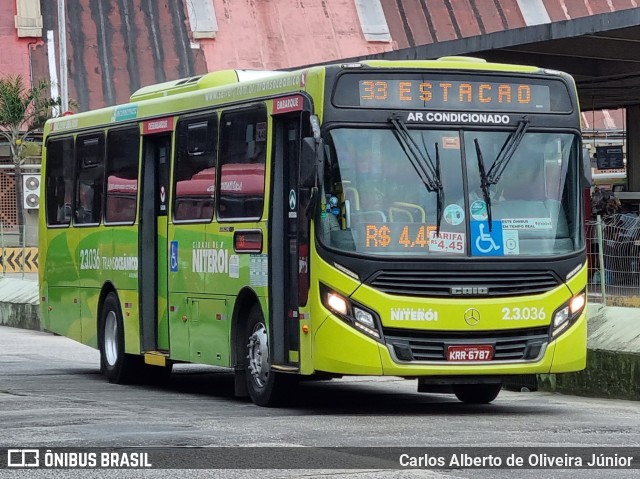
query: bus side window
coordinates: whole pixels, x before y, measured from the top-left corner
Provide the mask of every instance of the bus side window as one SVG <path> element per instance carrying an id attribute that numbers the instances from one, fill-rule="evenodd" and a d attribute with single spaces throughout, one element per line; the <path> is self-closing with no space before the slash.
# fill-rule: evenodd
<path id="1" fill-rule="evenodd" d="M 139 131 L 137 127 L 123 129 L 109 130 L 107 138 L 107 151 L 106 174 L 107 182 L 105 208 L 105 222 L 126 223 L 132 224 L 135 220 L 138 188 L 138 174 L 140 139 Z"/>
<path id="2" fill-rule="evenodd" d="M 78 138 L 76 151 L 78 169 L 74 216 L 74 222 L 78 224 L 99 224 L 101 219 L 102 200 L 104 185 L 104 133 L 93 133 Z"/>
<path id="3" fill-rule="evenodd" d="M 217 114 L 210 113 L 205 116 L 190 117 L 182 118 L 178 123 L 177 129 L 178 133 L 174 172 L 174 185 L 173 218 L 177 221 L 191 221 L 212 220 L 215 198 L 216 172 L 217 129 Z"/>
<path id="4" fill-rule="evenodd" d="M 266 152 L 267 126 L 267 116 L 265 107 L 261 107 L 251 109 L 224 113 L 221 120 L 221 139 L 220 160 L 221 164 L 220 193 L 220 198 L 218 210 L 218 217 L 222 219 L 259 219 L 262 215 L 264 200 L 264 187 Z"/>
<path id="5" fill-rule="evenodd" d="M 46 216 L 48 225 L 69 225 L 71 220 L 71 206 L 73 198 L 73 189 L 75 168 L 74 167 L 74 142 L 72 137 L 66 138 L 48 141 L 46 156 L 46 177 L 45 181 L 46 195 Z"/>

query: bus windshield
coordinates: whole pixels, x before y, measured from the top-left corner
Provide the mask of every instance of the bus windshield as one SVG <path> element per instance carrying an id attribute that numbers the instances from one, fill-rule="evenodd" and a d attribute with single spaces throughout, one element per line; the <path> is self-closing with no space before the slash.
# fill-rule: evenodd
<path id="1" fill-rule="evenodd" d="M 334 128 L 328 132 L 329 149 L 322 194 L 319 235 L 320 241 L 329 248 L 366 255 L 440 256 L 459 257 L 476 256 L 552 256 L 569 254 L 583 248 L 579 212 L 579 139 L 576 134 L 564 132 L 537 132 L 527 129 L 513 146 L 514 131 L 477 131 L 453 129 L 409 129 L 412 141 L 403 140 L 397 129 Z M 434 171 L 429 177 L 441 185 L 441 190 L 432 187 L 418 171 L 421 161 L 432 163 Z M 482 187 L 483 167 L 485 180 L 490 175 L 491 184 Z M 420 150 L 416 161 L 408 145 Z M 496 158 L 502 161 L 492 170 L 502 174 L 490 174 Z M 512 150 L 507 155 L 500 153 L 505 147 Z"/>

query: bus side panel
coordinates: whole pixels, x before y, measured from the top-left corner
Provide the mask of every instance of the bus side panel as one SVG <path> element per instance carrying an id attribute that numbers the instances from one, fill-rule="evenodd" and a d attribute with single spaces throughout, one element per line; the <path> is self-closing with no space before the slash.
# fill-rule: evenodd
<path id="1" fill-rule="evenodd" d="M 170 348 L 170 355 L 171 359 L 181 361 L 190 361 L 189 321 L 187 297 L 186 293 L 169 293 L 169 326 Z"/>
<path id="2" fill-rule="evenodd" d="M 80 304 L 78 296 L 78 289 L 73 287 L 64 287 L 48 286 L 48 300 L 49 306 L 48 319 L 46 329 L 50 331 L 64 336 L 82 343 L 82 324 L 80 314 Z"/>
<path id="3" fill-rule="evenodd" d="M 206 240 L 206 226 L 202 224 L 175 224 L 169 223 L 168 230 L 169 264 L 167 269 L 168 307 L 168 347 L 171 359 L 183 361 L 191 361 L 190 334 L 189 336 L 191 313 L 188 302 L 189 296 L 206 294 L 205 279 L 208 266 L 208 255 L 210 248 Z"/>
<path id="4" fill-rule="evenodd" d="M 157 267 L 158 275 L 158 300 L 157 337 L 157 345 L 159 350 L 169 350 L 169 336 L 168 313 L 168 279 L 167 274 L 168 264 L 167 260 L 168 256 L 168 252 L 167 215 L 158 216 L 158 263 Z"/>
<path id="5" fill-rule="evenodd" d="M 230 362 L 230 335 L 229 320 L 227 312 L 227 299 L 195 298 L 188 298 L 190 341 L 190 354 L 191 362 L 222 366 L 229 366 Z"/>
<path id="6" fill-rule="evenodd" d="M 85 344 L 97 347 L 97 330 L 98 320 L 101 314 L 99 307 L 99 300 L 102 289 L 106 283 L 111 283 L 119 297 L 121 310 L 125 324 L 128 317 L 124 314 L 125 302 L 122 297 L 124 291 L 135 291 L 137 287 L 138 268 L 137 253 L 137 235 L 133 226 L 120 226 L 95 226 L 76 229 L 79 239 L 76 251 L 76 261 L 79 265 L 79 293 L 81 306 L 80 311 L 82 319 L 82 337 Z M 126 336 L 126 343 L 139 342 L 138 334 L 134 337 Z M 139 346 L 132 348 L 132 352 L 139 352 Z"/>
<path id="7" fill-rule="evenodd" d="M 169 267 L 168 282 L 169 292 L 174 293 L 178 292 L 196 294 L 205 294 L 205 279 L 209 266 L 209 254 L 212 247 L 206 240 L 205 224 L 170 224 L 169 229 L 169 243 L 170 255 L 176 257 L 176 262 Z"/>
<path id="8" fill-rule="evenodd" d="M 239 253 L 234 250 L 233 242 L 234 232 L 240 230 L 261 230 L 263 237 L 263 251 L 267 251 L 266 220 L 261 222 L 219 224 L 215 221 L 206 225 L 200 224 L 173 224 L 169 226 L 169 265 L 168 270 L 170 359 L 223 366 L 231 366 L 231 355 L 230 332 L 235 299 L 242 288 L 248 286 L 252 288 L 261 302 L 263 312 L 268 322 L 267 289 L 268 275 L 266 254 L 254 253 Z"/>
<path id="9" fill-rule="evenodd" d="M 77 233 L 74 229 L 66 228 L 61 229 L 48 229 L 44 245 L 40 268 L 44 268 L 49 287 L 70 287 L 75 288 L 79 286 L 78 281 L 79 264 L 76 259 L 75 255 L 77 243 Z"/>
<path id="10" fill-rule="evenodd" d="M 87 345 L 97 348 L 98 347 L 97 336 L 97 314 L 99 314 L 98 306 L 100 295 L 100 290 L 96 288 L 79 288 L 79 295 L 80 309 L 82 328 L 82 342 Z"/>
<path id="11" fill-rule="evenodd" d="M 78 296 L 78 269 L 79 265 L 73 254 L 76 250 L 77 232 L 69 228 L 56 228 L 48 229 L 42 228 L 43 237 L 41 243 L 46 246 L 40 249 L 40 262 L 39 267 L 42 277 L 47 279 L 42 287 L 43 295 L 46 299 L 45 307 L 41 308 L 44 313 L 42 320 L 45 328 L 49 331 L 66 336 L 82 343 L 82 328 L 80 314 L 80 304 Z"/>
<path id="12" fill-rule="evenodd" d="M 140 354 L 141 350 L 140 339 L 140 329 L 139 306 L 139 294 L 137 290 L 118 290 L 117 292 L 121 308 L 124 326 L 125 342 L 125 352 L 131 354 Z"/>

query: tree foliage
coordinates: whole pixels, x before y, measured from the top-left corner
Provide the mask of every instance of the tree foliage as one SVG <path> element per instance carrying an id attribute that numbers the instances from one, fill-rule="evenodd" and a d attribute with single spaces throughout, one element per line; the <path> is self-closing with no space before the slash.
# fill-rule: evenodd
<path id="1" fill-rule="evenodd" d="M 21 166 L 26 156 L 25 141 L 34 131 L 43 127 L 47 119 L 51 118 L 55 107 L 61 106 L 61 98 L 50 98 L 48 94 L 49 83 L 42 80 L 30 88 L 26 87 L 23 77 L 19 75 L 10 75 L 0 79 L 0 138 L 4 137 L 9 144 L 13 163 Z"/>
<path id="2" fill-rule="evenodd" d="M 22 180 L 22 166 L 29 155 L 33 153 L 35 142 L 26 140 L 33 139 L 33 131 L 43 127 L 47 119 L 51 118 L 55 107 L 59 107 L 62 103 L 60 98 L 54 99 L 48 96 L 49 83 L 42 80 L 30 88 L 26 86 L 23 77 L 19 75 L 10 75 L 0 79 L 0 140 L 4 139 L 8 142 L 15 171 L 15 183 L 18 226 L 25 223 L 23 203 Z M 24 239 L 24 230 L 20 227 L 20 244 Z"/>

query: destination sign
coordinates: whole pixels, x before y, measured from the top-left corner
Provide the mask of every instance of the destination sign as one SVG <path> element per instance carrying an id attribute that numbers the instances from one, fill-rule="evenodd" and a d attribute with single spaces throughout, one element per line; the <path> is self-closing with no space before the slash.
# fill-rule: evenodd
<path id="1" fill-rule="evenodd" d="M 572 112 L 572 107 L 568 91 L 564 83 L 554 80 L 505 77 L 494 77 L 473 75 L 439 74 L 392 74 L 376 73 L 376 76 L 365 74 L 344 75 L 339 79 L 334 95 L 334 103 L 338 106 L 395 109 L 421 109 L 455 111 L 483 111 L 533 113 L 560 112 Z"/>

